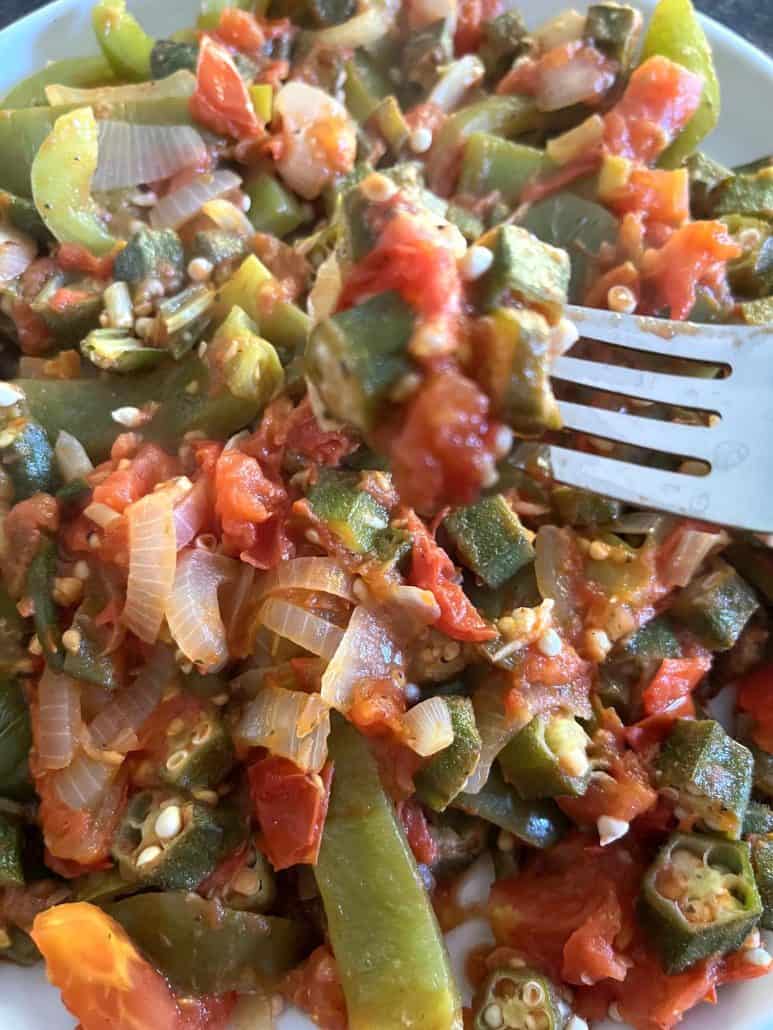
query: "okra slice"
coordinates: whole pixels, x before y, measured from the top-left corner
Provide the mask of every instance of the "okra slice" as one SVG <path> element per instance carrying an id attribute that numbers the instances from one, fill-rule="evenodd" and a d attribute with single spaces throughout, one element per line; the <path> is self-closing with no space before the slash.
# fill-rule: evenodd
<path id="1" fill-rule="evenodd" d="M 172 357 L 178 360 L 189 352 L 200 339 L 213 319 L 214 311 L 215 291 L 207 286 L 194 285 L 165 300 L 159 305 L 151 338 L 153 343 L 171 353 Z"/>
<path id="2" fill-rule="evenodd" d="M 551 847 L 561 839 L 568 826 L 568 820 L 552 800 L 525 801 L 519 797 L 512 786 L 506 784 L 498 767 L 494 764 L 484 787 L 477 794 L 461 793 L 453 801 L 453 806 L 470 815 L 477 816 L 514 835 L 519 841 L 540 849 Z"/>
<path id="3" fill-rule="evenodd" d="M 493 230 L 481 239 L 480 243 L 492 251 L 494 257 L 490 269 L 480 280 L 479 302 L 483 311 L 489 312 L 500 307 L 507 307 L 516 301 L 542 309 L 552 320 L 558 318 L 567 300 L 571 270 L 569 258 L 565 251 L 542 241 L 522 226 L 504 225 Z"/>
<path id="4" fill-rule="evenodd" d="M 583 35 L 584 39 L 616 61 L 623 71 L 630 66 L 638 44 L 643 22 L 641 13 L 632 7 L 615 3 L 601 3 L 589 5 Z"/>
<path id="5" fill-rule="evenodd" d="M 213 872 L 229 843 L 223 820 L 216 809 L 197 802 L 183 794 L 160 791 L 143 791 L 131 799 L 114 838 L 113 855 L 125 880 L 171 890 L 193 890 Z"/>
<path id="6" fill-rule="evenodd" d="M 515 968 L 507 966 L 492 972 L 481 988 L 473 1010 L 473 1030 L 560 1030 L 565 1022 L 557 1003 L 557 993 L 555 987 L 548 978 L 528 967 Z"/>
<path id="7" fill-rule="evenodd" d="M 364 554 L 374 550 L 378 537 L 389 526 L 389 513 L 368 491 L 358 488 L 358 475 L 341 472 L 324 471 L 306 497 L 313 511 L 342 542 L 348 549 L 358 554 Z"/>
<path id="8" fill-rule="evenodd" d="M 250 840 L 244 850 L 242 860 L 233 871 L 227 881 L 217 893 L 218 898 L 230 909 L 252 912 L 268 912 L 277 899 L 277 890 L 275 874 L 271 865 L 254 840 Z"/>
<path id="9" fill-rule="evenodd" d="M 738 174 L 726 180 L 718 187 L 714 197 L 714 215 L 742 214 L 764 218 L 773 218 L 773 167 L 768 166 L 752 174 Z"/>
<path id="10" fill-rule="evenodd" d="M 22 861 L 23 833 L 21 823 L 0 812 L 0 887 L 11 886 L 24 886 L 25 880 Z"/>
<path id="11" fill-rule="evenodd" d="M 676 793 L 679 807 L 702 827 L 732 839 L 739 839 L 752 787 L 753 759 L 751 752 L 728 735 L 720 724 L 713 720 L 678 719 L 663 746 L 656 763 L 660 785 Z"/>
<path id="12" fill-rule="evenodd" d="M 567 795 L 580 796 L 586 792 L 592 769 L 586 752 L 591 739 L 572 716 L 557 715 L 549 719 L 537 716 L 507 744 L 498 757 L 505 780 L 514 786 L 518 794 L 525 800 Z"/>
<path id="13" fill-rule="evenodd" d="M 238 260 L 244 257 L 248 251 L 248 246 L 246 238 L 221 230 L 204 230 L 196 233 L 191 246 L 190 256 L 194 258 L 203 258 L 209 261 L 212 265 L 217 266 L 225 262 Z"/>
<path id="14" fill-rule="evenodd" d="M 515 10 L 509 10 L 491 19 L 483 21 L 483 37 L 478 55 L 484 63 L 489 81 L 495 81 L 504 75 L 517 57 L 529 52 L 530 42 L 522 16 Z"/>
<path id="15" fill-rule="evenodd" d="M 147 228 L 142 228 L 133 235 L 123 250 L 117 255 L 114 265 L 114 279 L 132 283 L 136 283 L 149 278 L 156 278 L 164 282 L 182 278 L 185 266 L 184 250 L 180 238 L 173 229 L 154 230 Z"/>
<path id="16" fill-rule="evenodd" d="M 27 575 L 26 593 L 34 603 L 34 622 L 37 636 L 47 663 L 57 670 L 63 668 L 64 652 L 61 643 L 61 633 L 58 620 L 58 610 L 53 598 L 53 590 L 57 567 L 57 546 L 54 540 L 47 538 L 42 540 L 37 552 L 30 565 Z"/>
<path id="17" fill-rule="evenodd" d="M 750 801 L 745 814 L 742 833 L 744 839 L 754 836 L 764 836 L 773 833 L 773 810 L 767 804 L 753 800 Z"/>
<path id="18" fill-rule="evenodd" d="M 192 708 L 171 721 L 166 732 L 165 750 L 159 772 L 162 780 L 174 788 L 186 790 L 210 789 L 219 785 L 232 768 L 235 760 L 232 738 L 213 706 L 206 705 L 198 710 Z"/>
<path id="19" fill-rule="evenodd" d="M 760 924 L 764 929 L 773 930 L 773 838 L 763 838 L 752 841 L 751 846 L 751 859 L 756 883 L 760 896 L 763 908 Z"/>
<path id="20" fill-rule="evenodd" d="M 375 296 L 318 324 L 312 331 L 306 349 L 305 360 L 307 373 L 328 411 L 335 417 L 365 431 L 373 429 L 391 391 L 413 367 L 406 350 L 414 328 L 414 312 L 397 293 L 390 291 Z"/>
<path id="21" fill-rule="evenodd" d="M 420 800 L 436 811 L 443 812 L 463 789 L 464 785 L 477 766 L 481 749 L 481 739 L 476 725 L 472 703 L 469 698 L 456 695 L 446 695 L 442 698 L 449 711 L 454 737 L 451 745 L 432 757 L 429 761 L 415 776 L 416 792 Z"/>
<path id="22" fill-rule="evenodd" d="M 510 579 L 525 565 L 534 559 L 534 551 L 531 541 L 532 535 L 523 525 L 503 494 L 495 494 L 484 498 L 475 504 L 456 509 L 442 523 L 453 543 L 461 562 L 489 587 L 498 588 Z"/>
<path id="23" fill-rule="evenodd" d="M 116 329 L 95 329 L 79 344 L 82 355 L 100 370 L 119 373 L 130 373 L 154 368 L 168 357 L 164 350 L 143 345 L 138 339 L 130 335 L 126 330 Z"/>
<path id="24" fill-rule="evenodd" d="M 743 251 L 741 256 L 728 263 L 728 280 L 734 293 L 753 298 L 765 298 L 773 292 L 773 233 L 768 222 L 761 219 L 730 214 L 722 219 L 729 231 Z"/>
<path id="25" fill-rule="evenodd" d="M 255 325 L 241 308 L 234 306 L 225 320 L 217 330 L 207 352 L 208 363 L 222 378 L 231 394 L 241 399 L 255 402 L 261 409 L 273 399 L 283 388 L 285 377 L 279 356 L 272 344 L 258 335 Z"/>
<path id="26" fill-rule="evenodd" d="M 0 431 L 0 465 L 10 478 L 14 491 L 14 501 L 17 503 L 28 498 L 37 493 L 52 493 L 56 479 L 53 450 L 46 433 L 41 425 L 33 420 L 22 417 L 9 422 Z"/>
<path id="27" fill-rule="evenodd" d="M 729 650 L 738 639 L 744 627 L 759 606 L 756 595 L 753 590 L 730 565 L 719 561 L 715 569 L 695 580 L 682 592 L 671 607 L 671 614 L 685 624 L 706 647 L 713 651 Z"/>
<path id="28" fill-rule="evenodd" d="M 749 845 L 745 842 L 730 842 L 700 835 L 676 833 L 670 837 L 644 878 L 639 907 L 640 919 L 660 957 L 667 973 L 675 974 L 712 955 L 720 955 L 736 950 L 762 916 L 762 904 L 751 866 Z"/>
<path id="29" fill-rule="evenodd" d="M 623 505 L 619 501 L 570 486 L 558 486 L 553 489 L 551 499 L 563 524 L 582 527 L 602 525 L 613 521 L 622 513 Z"/>
<path id="30" fill-rule="evenodd" d="M 450 18 L 440 18 L 421 29 L 410 34 L 402 51 L 402 64 L 403 80 L 427 91 L 431 89 L 438 79 L 441 68 L 449 63 L 453 58 L 453 27 Z"/>
<path id="31" fill-rule="evenodd" d="M 642 715 L 641 697 L 643 688 L 649 683 L 664 659 L 681 657 L 682 649 L 671 622 L 667 616 L 657 616 L 632 635 L 617 644 L 600 667 L 599 694 L 606 706 L 614 707 L 629 722 L 637 721 Z"/>

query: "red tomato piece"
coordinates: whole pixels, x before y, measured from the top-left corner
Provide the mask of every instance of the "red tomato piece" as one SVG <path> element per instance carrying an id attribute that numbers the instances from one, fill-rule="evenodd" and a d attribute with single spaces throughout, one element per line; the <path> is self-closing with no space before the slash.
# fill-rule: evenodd
<path id="1" fill-rule="evenodd" d="M 737 698 L 738 708 L 752 716 L 755 721 L 752 737 L 757 745 L 767 751 L 773 751 L 773 664 L 765 663 L 743 678 L 739 686 Z"/>
<path id="2" fill-rule="evenodd" d="M 249 767 L 248 774 L 252 801 L 265 842 L 267 855 L 276 871 L 298 864 L 316 864 L 328 805 L 334 766 L 327 764 L 320 775 L 304 773 L 293 762 L 280 757 L 270 756 L 256 762 Z"/>
<path id="3" fill-rule="evenodd" d="M 466 641 L 483 641 L 493 639 L 497 633 L 485 621 L 463 591 L 456 568 L 447 553 L 437 543 L 418 517 L 411 512 L 407 521 L 408 529 L 413 535 L 413 545 L 410 570 L 408 580 L 410 584 L 429 591 L 433 594 L 441 610 L 441 615 L 435 624 L 436 628 L 454 639 Z"/>
<path id="4" fill-rule="evenodd" d="M 501 0 L 461 0 L 458 6 L 454 44 L 455 55 L 460 56 L 477 51 L 482 41 L 482 25 L 499 15 L 505 8 Z"/>
<path id="5" fill-rule="evenodd" d="M 235 7 L 227 7 L 222 11 L 217 28 L 214 34 L 218 40 L 227 46 L 247 54 L 260 54 L 265 42 L 265 36 L 261 27 L 254 15 L 248 12 Z"/>
<path id="6" fill-rule="evenodd" d="M 4 529 L 7 545 L 0 561 L 0 568 L 6 585 L 13 596 L 19 596 L 24 589 L 27 571 L 40 545 L 43 532 L 56 533 L 59 527 L 59 508 L 56 500 L 48 494 L 36 494 L 14 505 L 5 520 Z"/>
<path id="7" fill-rule="evenodd" d="M 281 985 L 281 991 L 288 1002 L 308 1013 L 315 1024 L 328 1030 L 347 1030 L 348 1023 L 345 999 L 334 958 L 328 946 L 322 945 L 315 949 L 303 963 L 287 975 Z"/>
<path id="8" fill-rule="evenodd" d="M 577 824 L 594 825 L 602 815 L 629 822 L 653 808 L 657 801 L 658 794 L 650 785 L 646 769 L 638 755 L 631 751 L 626 751 L 612 758 L 604 776 L 594 776 L 585 794 L 580 797 L 560 797 L 558 804 Z"/>
<path id="9" fill-rule="evenodd" d="M 21 350 L 23 354 L 31 356 L 38 356 L 45 353 L 51 349 L 53 342 L 53 338 L 49 329 L 42 317 L 33 310 L 29 303 L 23 300 L 15 299 L 10 306 L 10 316 L 16 329 Z"/>
<path id="10" fill-rule="evenodd" d="M 191 113 L 195 119 L 218 134 L 232 137 L 239 140 L 256 140 L 264 134 L 264 128 L 258 120 L 247 89 L 228 50 L 206 35 L 202 40 L 198 60 L 196 89 L 190 101 Z"/>
<path id="11" fill-rule="evenodd" d="M 284 558 L 292 557 L 294 547 L 286 534 L 286 521 L 289 510 L 289 501 L 285 489 L 266 476 L 258 460 L 236 449 L 221 452 L 215 470 L 215 512 L 222 525 L 222 538 L 226 553 L 238 556 L 259 568 L 271 568 Z"/>
<path id="12" fill-rule="evenodd" d="M 112 841 L 124 807 L 127 791 L 127 779 L 121 773 L 107 790 L 95 809 L 71 809 L 61 801 L 55 787 L 57 773 L 46 773 L 41 775 L 34 775 L 36 789 L 40 798 L 39 817 L 46 847 L 53 857 L 68 863 L 76 863 L 79 868 L 74 875 L 80 875 L 86 866 L 90 869 L 101 867 L 110 856 Z"/>
<path id="13" fill-rule="evenodd" d="M 627 183 L 604 201 L 618 214 L 637 213 L 652 221 L 676 227 L 681 225 L 689 218 L 689 178 L 683 170 L 669 171 L 665 170 L 633 169 Z"/>
<path id="14" fill-rule="evenodd" d="M 568 642 L 564 641 L 562 648 L 558 655 L 551 657 L 543 655 L 536 646 L 530 646 L 524 653 L 523 660 L 508 677 L 509 685 L 505 694 L 505 712 L 512 721 L 529 720 L 537 715 L 547 715 L 560 709 L 579 715 L 586 715 L 590 712 L 589 699 L 593 667 L 590 663 L 582 659 Z"/>
<path id="15" fill-rule="evenodd" d="M 711 667 L 711 658 L 707 654 L 690 658 L 664 659 L 652 680 L 643 691 L 642 700 L 645 713 L 651 715 L 668 712 L 691 693 L 699 684 Z"/>
<path id="16" fill-rule="evenodd" d="M 93 498 L 95 502 L 103 503 L 121 513 L 130 505 L 152 491 L 155 486 L 166 481 L 178 474 L 179 466 L 177 459 L 169 455 L 155 444 L 144 444 L 132 460 L 128 468 L 116 468 L 100 483 L 94 487 Z"/>
<path id="17" fill-rule="evenodd" d="M 627 973 L 627 965 L 615 951 L 614 942 L 622 927 L 622 912 L 614 889 L 610 887 L 606 896 L 599 900 L 596 908 L 587 916 L 582 924 L 567 939 L 563 949 L 562 978 L 571 984 L 585 985 L 607 979 L 623 981 Z"/>
<path id="18" fill-rule="evenodd" d="M 68 243 L 62 243 L 59 247 L 56 254 L 56 261 L 62 270 L 79 273 L 103 280 L 112 278 L 115 254 L 111 254 L 98 258 L 80 244 Z"/>
<path id="19" fill-rule="evenodd" d="M 427 820 L 421 806 L 417 801 L 410 800 L 402 802 L 398 805 L 398 813 L 409 845 L 417 862 L 430 866 L 437 859 L 437 846 L 429 831 Z"/>

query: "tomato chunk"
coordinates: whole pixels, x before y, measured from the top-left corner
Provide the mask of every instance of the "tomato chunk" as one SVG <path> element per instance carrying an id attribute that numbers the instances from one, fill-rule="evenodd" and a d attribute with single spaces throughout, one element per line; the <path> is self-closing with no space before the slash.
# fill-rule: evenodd
<path id="1" fill-rule="evenodd" d="M 269 756 L 251 765 L 248 773 L 252 800 L 265 841 L 267 856 L 277 871 L 298 864 L 316 864 L 328 805 L 333 768 L 328 762 L 321 775 L 304 773 L 294 763 L 281 757 Z"/>
<path id="2" fill-rule="evenodd" d="M 773 664 L 765 663 L 746 676 L 740 683 L 737 698 L 738 707 L 753 717 L 756 722 L 751 736 L 757 745 L 767 751 L 773 751 Z"/>
<path id="3" fill-rule="evenodd" d="M 254 140 L 262 136 L 265 130 L 258 119 L 247 89 L 228 50 L 206 35 L 202 40 L 197 67 L 197 87 L 190 101 L 191 113 L 195 119 L 214 132 L 241 140 Z"/>

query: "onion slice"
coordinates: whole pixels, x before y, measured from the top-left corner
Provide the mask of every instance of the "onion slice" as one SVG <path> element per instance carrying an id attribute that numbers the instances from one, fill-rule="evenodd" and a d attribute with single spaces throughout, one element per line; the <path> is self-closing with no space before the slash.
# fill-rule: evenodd
<path id="1" fill-rule="evenodd" d="M 211 219 L 221 229 L 231 234 L 252 237 L 255 233 L 255 228 L 247 217 L 243 210 L 230 201 L 222 198 L 218 198 L 207 202 L 202 207 L 202 213 Z"/>
<path id="2" fill-rule="evenodd" d="M 681 535 L 673 552 L 663 575 L 664 584 L 668 587 L 686 587 L 690 582 L 704 561 L 713 550 L 725 545 L 728 541 L 728 535 L 722 531 L 708 532 L 690 529 L 685 529 Z"/>
<path id="3" fill-rule="evenodd" d="M 176 547 L 179 552 L 192 541 L 206 523 L 210 505 L 209 498 L 209 490 L 206 480 L 202 478 L 196 481 L 179 499 L 175 496 L 173 513 L 175 529 Z"/>
<path id="4" fill-rule="evenodd" d="M 441 697 L 430 697 L 411 708 L 402 716 L 401 729 L 404 742 L 421 757 L 429 757 L 449 747 L 454 738 L 451 716 L 448 707 Z"/>
<path id="5" fill-rule="evenodd" d="M 301 557 L 282 563 L 273 570 L 260 577 L 257 584 L 257 600 L 279 591 L 300 589 L 327 593 L 354 602 L 353 577 L 340 567 L 333 559 L 322 557 Z"/>
<path id="6" fill-rule="evenodd" d="M 321 685 L 321 697 L 332 707 L 342 712 L 347 712 L 352 703 L 355 688 L 362 680 L 388 678 L 402 665 L 402 656 L 385 620 L 364 606 L 358 606 L 354 611 L 338 648 L 323 675 Z"/>
<path id="7" fill-rule="evenodd" d="M 477 767 L 469 777 L 464 787 L 466 793 L 475 794 L 479 793 L 488 779 L 491 768 L 498 754 L 504 747 L 528 721 L 512 722 L 507 718 L 504 707 L 504 688 L 498 680 L 482 683 L 474 693 L 472 698 L 476 722 L 481 739 L 481 752 Z"/>
<path id="8" fill-rule="evenodd" d="M 345 633 L 338 627 L 296 605 L 279 598 L 270 597 L 262 606 L 259 613 L 259 620 L 266 629 L 294 643 L 300 647 L 328 661 L 332 659 Z"/>
<path id="9" fill-rule="evenodd" d="M 36 747 L 41 768 L 52 770 L 63 769 L 69 765 L 75 753 L 81 726 L 80 692 L 77 682 L 70 676 L 56 672 L 46 666 L 38 685 L 38 716 L 36 722 Z"/>
<path id="10" fill-rule="evenodd" d="M 198 175 L 187 184 L 161 198 L 150 211 L 150 223 L 155 228 L 177 228 L 189 220 L 201 210 L 204 204 L 238 187 L 242 181 L 239 176 L 228 170 L 220 170 L 215 172 Z"/>
<path id="11" fill-rule="evenodd" d="M 92 189 L 106 191 L 155 182 L 169 178 L 185 168 L 199 166 L 208 159 L 206 144 L 197 130 L 187 125 L 140 125 L 108 120 L 99 123 L 99 160 L 92 182 Z"/>
<path id="12" fill-rule="evenodd" d="M 117 770 L 117 766 L 100 761 L 81 750 L 67 768 L 56 774 L 54 782 L 56 791 L 63 804 L 72 809 L 77 810 L 92 808 L 108 788 Z"/>
<path id="13" fill-rule="evenodd" d="M 289 759 L 306 772 L 320 772 L 327 758 L 327 739 L 330 729 L 330 709 L 318 695 L 266 685 L 248 705 L 236 730 L 237 740 L 251 746 L 265 747 L 273 754 Z"/>
<path id="14" fill-rule="evenodd" d="M 175 576 L 176 558 L 176 543 L 172 499 L 169 491 L 162 490 L 145 496 L 127 508 L 130 549 L 126 604 L 122 617 L 123 623 L 142 640 L 153 644 L 158 636 Z"/>
<path id="15" fill-rule="evenodd" d="M 92 742 L 96 747 L 124 753 L 137 747 L 137 733 L 159 703 L 164 689 L 175 675 L 176 667 L 170 650 L 159 646 L 132 684 L 118 692 L 92 721 L 88 727 Z"/>
<path id="16" fill-rule="evenodd" d="M 0 225 L 0 283 L 10 282 L 22 275 L 29 267 L 36 257 L 38 248 L 36 242 L 28 236 L 12 228 Z"/>
<path id="17" fill-rule="evenodd" d="M 226 632 L 219 604 L 218 589 L 229 579 L 235 580 L 239 572 L 239 562 L 200 548 L 193 548 L 181 554 L 166 610 L 166 616 L 170 632 L 176 644 L 190 662 L 194 662 L 200 671 L 208 673 L 217 671 L 228 661 L 228 648 Z"/>
<path id="18" fill-rule="evenodd" d="M 196 88 L 196 77 L 189 70 L 181 70 L 162 79 L 140 83 L 115 86 L 102 86 L 90 89 L 76 88 L 53 84 L 44 88 L 49 106 L 66 105 L 86 105 L 154 101 L 165 99 L 184 99 L 192 96 Z"/>

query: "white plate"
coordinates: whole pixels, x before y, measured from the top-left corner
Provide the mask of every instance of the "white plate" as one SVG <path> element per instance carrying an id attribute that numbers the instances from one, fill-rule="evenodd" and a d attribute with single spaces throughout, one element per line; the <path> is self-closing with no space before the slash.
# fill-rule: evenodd
<path id="1" fill-rule="evenodd" d="M 710 39 L 721 86 L 723 108 L 720 123 L 707 148 L 714 158 L 731 165 L 753 160 L 773 150 L 773 138 L 766 136 L 771 122 L 769 105 L 773 105 L 773 61 L 731 31 L 708 18 L 702 19 Z M 90 15 L 94 0 L 58 0 L 0 32 L 0 96 L 4 95 L 18 80 L 53 59 L 75 56 L 95 51 Z M 59 1002 L 58 993 L 48 986 L 41 969 L 23 970 L 0 965 L 0 1030 L 72 1030 L 74 1023 Z M 773 978 L 767 977 L 748 984 L 722 989 L 718 1007 L 700 1006 L 683 1024 L 685 1030 L 773 1030 Z M 195 21 L 199 0 L 129 0 L 130 6 L 150 33 L 161 38 Z M 532 26 L 572 5 L 583 8 L 586 0 L 519 0 L 518 5 Z M 307 1019 L 294 1013 L 285 1013 L 278 1022 L 278 1030 L 315 1030 Z M 654 7 L 654 0 L 633 0 L 645 11 Z"/>

